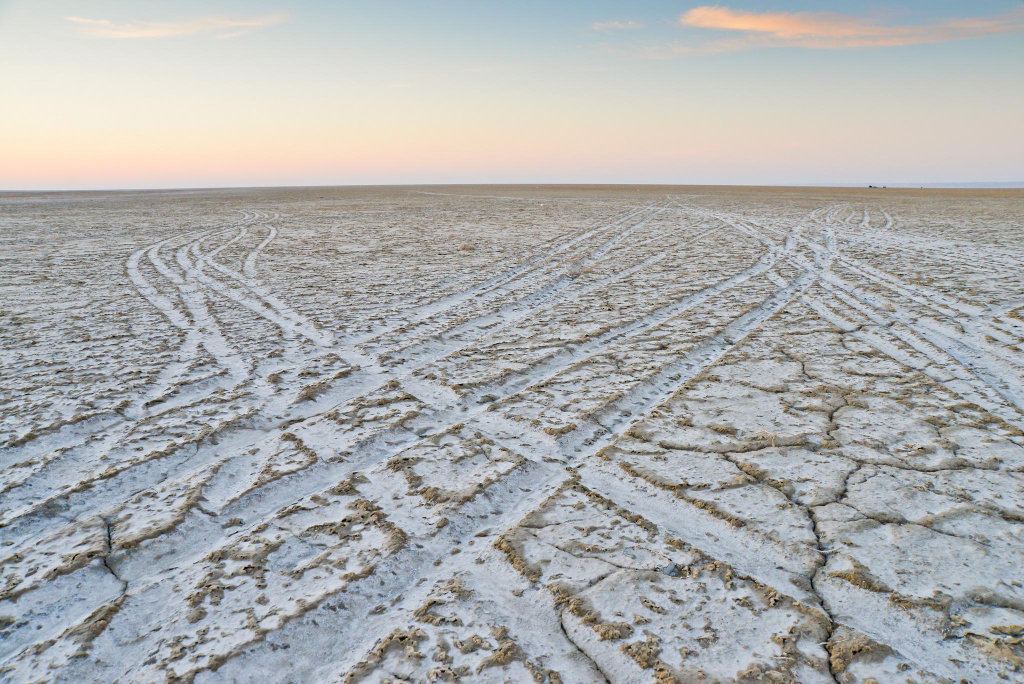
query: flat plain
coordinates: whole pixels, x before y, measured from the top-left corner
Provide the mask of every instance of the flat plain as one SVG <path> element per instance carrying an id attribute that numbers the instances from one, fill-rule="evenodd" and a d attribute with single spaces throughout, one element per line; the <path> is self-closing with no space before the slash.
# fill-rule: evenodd
<path id="1" fill-rule="evenodd" d="M 1024 682 L 1024 191 L 680 187 L 475 187 L 337 188 L 0 195 L 0 679 L 10 682 L 876 682 Z"/>

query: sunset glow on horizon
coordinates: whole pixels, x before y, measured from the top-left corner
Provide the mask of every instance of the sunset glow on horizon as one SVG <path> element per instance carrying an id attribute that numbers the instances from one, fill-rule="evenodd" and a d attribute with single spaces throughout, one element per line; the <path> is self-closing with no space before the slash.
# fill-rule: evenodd
<path id="1" fill-rule="evenodd" d="M 0 0 L 0 59 L 6 68 L 4 107 L 0 111 L 0 190 L 350 184 L 515 182 L 796 184 L 1024 181 L 1024 4 L 1017 2 L 908 2 L 882 12 L 876 3 L 749 2 L 726 6 L 665 2 L 478 3 L 198 1 L 140 3 Z"/>

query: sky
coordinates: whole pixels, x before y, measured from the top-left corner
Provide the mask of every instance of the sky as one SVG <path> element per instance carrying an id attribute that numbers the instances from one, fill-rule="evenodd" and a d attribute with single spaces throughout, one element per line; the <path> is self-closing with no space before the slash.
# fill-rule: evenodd
<path id="1" fill-rule="evenodd" d="M 1024 181 L 1024 2 L 923 0 L 889 2 L 756 0 L 724 0 L 721 5 L 679 1 L 533 0 L 318 0 L 0 0 L 0 190 L 437 183 L 877 184 Z"/>

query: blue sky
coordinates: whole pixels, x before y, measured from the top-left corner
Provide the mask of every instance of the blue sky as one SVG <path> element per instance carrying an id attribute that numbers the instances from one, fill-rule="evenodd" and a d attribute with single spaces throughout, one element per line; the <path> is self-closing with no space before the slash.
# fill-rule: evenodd
<path id="1" fill-rule="evenodd" d="M 0 59 L 8 84 L 0 126 L 0 188 L 154 187 L 358 183 L 455 182 L 882 183 L 1024 180 L 1024 2 L 739 2 L 716 5 L 681 2 L 362 2 L 185 1 L 180 2 L 0 1 Z"/>

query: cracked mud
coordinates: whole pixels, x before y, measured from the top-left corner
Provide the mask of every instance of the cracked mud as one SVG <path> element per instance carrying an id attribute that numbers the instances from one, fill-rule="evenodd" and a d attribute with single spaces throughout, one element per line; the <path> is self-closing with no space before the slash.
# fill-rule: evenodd
<path id="1" fill-rule="evenodd" d="M 1024 197 L 1018 191 L 952 192 L 690 188 L 491 188 L 270 190 L 1 196 L 0 319 L 0 680 L 12 682 L 288 682 L 1024 682 Z"/>

